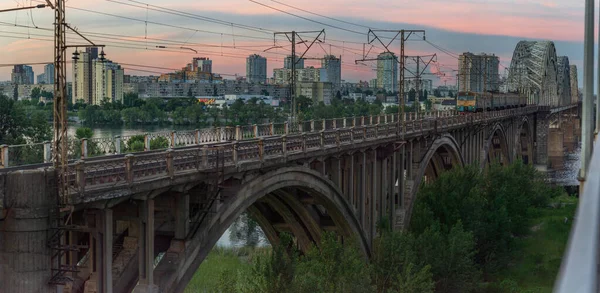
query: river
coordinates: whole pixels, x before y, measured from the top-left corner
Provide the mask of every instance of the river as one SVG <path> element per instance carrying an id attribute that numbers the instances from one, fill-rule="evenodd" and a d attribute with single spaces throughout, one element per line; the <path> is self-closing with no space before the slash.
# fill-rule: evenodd
<path id="1" fill-rule="evenodd" d="M 196 127 L 188 125 L 121 125 L 119 126 L 98 126 L 90 127 L 93 132 L 93 138 L 109 137 L 120 136 L 128 136 L 142 134 L 150 132 L 177 131 L 191 130 L 195 130 Z M 68 127 L 68 135 L 74 137 L 76 132 L 76 129 L 83 126 L 79 124 L 74 123 L 70 123 Z"/>

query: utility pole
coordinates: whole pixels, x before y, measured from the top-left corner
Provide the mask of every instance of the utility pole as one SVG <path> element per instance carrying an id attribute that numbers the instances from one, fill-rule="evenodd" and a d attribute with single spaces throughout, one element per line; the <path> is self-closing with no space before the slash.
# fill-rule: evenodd
<path id="1" fill-rule="evenodd" d="M 400 38 L 400 54 L 398 62 L 400 63 L 399 74 L 399 94 L 398 103 L 399 101 L 398 114 L 399 117 L 398 122 L 398 127 L 402 122 L 402 131 L 401 135 L 403 140 L 406 132 L 405 113 L 405 97 L 404 92 L 405 70 L 405 42 L 414 34 L 419 33 L 423 33 L 423 39 L 425 39 L 425 30 L 375 30 L 369 29 L 367 37 L 368 44 L 372 44 L 376 40 L 383 46 L 388 53 L 393 54 L 389 47 L 399 36 Z M 388 43 L 384 43 L 377 35 L 377 33 L 395 33 L 395 35 Z M 365 53 L 363 48 L 363 58 L 359 60 L 355 60 L 355 64 L 361 61 L 369 61 L 378 60 L 377 58 L 373 59 L 367 58 L 368 53 Z"/>
<path id="2" fill-rule="evenodd" d="M 405 69 L 414 76 L 415 82 L 416 97 L 414 102 L 417 106 L 416 112 L 416 116 L 418 119 L 418 114 L 420 111 L 420 105 L 421 83 L 421 79 L 423 75 L 431 63 L 437 61 L 437 54 L 432 55 L 416 56 L 405 56 L 406 59 L 410 58 L 416 61 L 416 70 L 417 71 L 413 72 L 409 69 Z M 424 57 L 429 58 L 427 62 L 423 59 Z M 422 61 L 424 66 L 422 69 L 420 67 Z"/>
<path id="3" fill-rule="evenodd" d="M 290 41 L 292 46 L 291 51 L 291 66 L 290 89 L 291 111 L 292 119 L 291 119 L 294 123 L 297 118 L 296 91 L 296 65 L 306 54 L 314 44 L 316 42 L 320 43 L 325 42 L 325 30 L 323 29 L 319 31 L 304 31 L 274 32 L 274 47 L 264 50 L 265 51 L 275 48 L 280 48 L 281 46 L 276 46 L 276 35 L 285 35 L 289 42 Z M 296 44 L 304 44 L 306 48 L 300 57 L 296 59 Z M 310 42 L 310 45 L 307 45 L 307 40 L 304 40 L 300 34 L 314 34 L 317 33 L 319 34 Z M 296 38 L 300 39 L 300 42 L 296 43 Z M 321 35 L 323 35 L 323 40 L 320 39 Z"/>
<path id="4" fill-rule="evenodd" d="M 74 259 L 70 259 L 70 253 L 73 249 L 68 240 L 66 227 L 72 218 L 68 215 L 64 221 L 64 212 L 74 211 L 69 205 L 69 193 L 67 181 L 68 156 L 67 113 L 67 92 L 66 69 L 66 49 L 72 47 L 104 47 L 104 45 L 96 45 L 68 24 L 65 17 L 65 0 L 54 0 L 54 4 L 46 0 L 46 4 L 55 11 L 54 32 L 54 61 L 55 71 L 53 121 L 53 145 L 54 149 L 53 156 L 53 164 L 57 174 L 57 193 L 55 205 L 50 210 L 49 218 L 50 218 L 52 232 L 48 240 L 48 244 L 53 251 L 51 261 L 52 274 L 48 283 L 56 286 L 57 292 L 62 292 L 62 287 L 72 280 L 66 275 L 77 271 L 77 266 Z M 66 44 L 66 29 L 70 29 L 92 45 L 86 45 L 70 46 Z"/>

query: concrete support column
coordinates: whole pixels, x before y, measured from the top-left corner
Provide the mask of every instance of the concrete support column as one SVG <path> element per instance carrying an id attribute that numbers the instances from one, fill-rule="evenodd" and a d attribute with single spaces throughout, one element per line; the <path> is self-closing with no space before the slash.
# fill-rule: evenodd
<path id="1" fill-rule="evenodd" d="M 342 182 L 343 182 L 342 177 L 342 167 L 341 163 L 342 161 L 341 157 L 336 157 L 332 167 L 332 177 L 334 181 L 338 186 L 341 189 L 343 189 Z"/>
<path id="2" fill-rule="evenodd" d="M 548 162 L 548 142 L 549 122 L 547 118 L 548 117 L 546 113 L 540 113 L 536 116 L 535 123 L 535 136 L 536 142 L 534 147 L 535 151 L 534 155 L 535 159 L 534 164 L 543 169 L 547 168 Z"/>
<path id="3" fill-rule="evenodd" d="M 57 292 L 54 288 L 48 285 L 48 279 L 51 275 L 50 250 L 47 246 L 48 213 L 51 203 L 55 203 L 56 195 L 56 188 L 52 184 L 54 175 L 52 171 L 38 170 L 23 170 L 12 172 L 0 177 L 0 186 L 4 186 L 6 192 L 3 199 L 4 208 L 10 210 L 3 222 L 0 223 L 0 273 L 0 292 L 31 292 L 44 293 Z"/>
<path id="4" fill-rule="evenodd" d="M 154 254 L 154 200 L 148 199 L 141 204 L 139 213 L 140 219 L 140 227 L 139 231 L 141 235 L 138 239 L 138 253 L 139 281 L 133 292 L 136 293 L 151 293 L 158 292 L 158 287 L 153 282 Z"/>
<path id="5" fill-rule="evenodd" d="M 573 121 L 569 120 L 569 121 L 563 123 L 561 127 L 564 133 L 564 145 L 569 152 L 573 151 L 577 143 Z"/>
<path id="6" fill-rule="evenodd" d="M 359 198 L 360 221 L 364 231 L 368 231 L 366 224 L 366 206 L 367 188 L 367 184 L 366 179 L 367 171 L 366 167 L 367 161 L 367 156 L 365 151 L 361 152 L 362 156 L 361 177 L 361 182 L 360 184 L 361 188 Z"/>
<path id="7" fill-rule="evenodd" d="M 185 239 L 188 233 L 189 225 L 189 208 L 190 196 L 187 192 L 185 193 L 180 193 L 176 195 L 175 224 L 175 238 L 179 240 Z"/>
<path id="8" fill-rule="evenodd" d="M 103 253 L 102 258 L 102 282 L 98 282 L 102 285 L 102 292 L 109 293 L 113 293 L 112 282 L 112 273 L 113 243 L 113 214 L 111 209 L 104 209 L 102 217 L 103 218 L 102 225 L 102 248 Z"/>
<path id="9" fill-rule="evenodd" d="M 560 129 L 553 128 L 549 130 L 549 135 L 548 139 L 549 143 L 548 146 L 548 150 L 549 164 L 552 169 L 561 169 L 564 164 L 564 144 L 563 146 L 564 135 L 563 131 Z"/>
<path id="10" fill-rule="evenodd" d="M 354 154 L 350 154 L 349 157 L 349 162 L 348 183 L 349 188 L 348 189 L 348 193 L 349 201 L 354 208 L 356 208 L 356 203 L 354 199 L 355 197 L 355 186 L 356 178 L 355 169 L 354 164 L 355 166 L 355 161 Z"/>
<path id="11" fill-rule="evenodd" d="M 372 242 L 376 235 L 376 224 L 378 220 L 377 206 L 381 204 L 381 202 L 378 203 L 378 200 L 381 189 L 381 184 L 378 170 L 380 167 L 377 157 L 377 148 L 372 151 L 373 155 L 372 160 L 373 160 L 372 165 L 372 171 L 373 169 L 371 182 L 372 188 L 370 204 L 371 203 L 371 232 L 370 236 Z"/>

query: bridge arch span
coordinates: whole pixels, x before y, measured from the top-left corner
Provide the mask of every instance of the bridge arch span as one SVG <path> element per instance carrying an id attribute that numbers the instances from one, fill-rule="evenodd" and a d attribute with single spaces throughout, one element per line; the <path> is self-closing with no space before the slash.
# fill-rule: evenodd
<path id="1" fill-rule="evenodd" d="M 480 168 L 483 169 L 488 166 L 493 162 L 498 162 L 503 165 L 508 165 L 511 161 L 507 139 L 506 131 L 505 130 L 501 123 L 497 123 L 494 127 L 489 136 L 486 140 L 484 147 L 484 155 L 480 163 Z"/>
<path id="2" fill-rule="evenodd" d="M 515 134 L 515 144 L 513 150 L 513 156 L 514 160 L 521 160 L 525 164 L 533 164 L 533 148 L 534 150 L 533 141 L 533 129 L 532 124 L 526 115 L 519 123 L 519 125 Z"/>
<path id="3" fill-rule="evenodd" d="M 225 203 L 227 207 L 214 216 L 201 235 L 196 235 L 191 241 L 196 243 L 192 251 L 186 254 L 185 261 L 179 266 L 177 275 L 172 288 L 169 292 L 182 292 L 206 256 L 226 230 L 245 210 L 256 216 L 258 222 L 269 240 L 276 243 L 278 239 L 274 226 L 268 218 L 274 212 L 278 213 L 277 217 L 282 218 L 296 238 L 298 244 L 302 250 L 309 238 L 314 243 L 320 235 L 319 226 L 316 220 L 308 215 L 316 213 L 326 213 L 341 236 L 356 239 L 367 257 L 370 253 L 369 242 L 362 229 L 353 207 L 348 202 L 339 188 L 330 180 L 326 178 L 320 173 L 307 167 L 286 167 L 263 174 L 251 179 L 244 183 L 230 201 Z M 300 201 L 310 202 L 313 206 L 309 212 Z M 305 198 L 298 198 L 291 193 L 296 188 Z"/>
<path id="4" fill-rule="evenodd" d="M 404 214 L 404 227 L 408 228 L 410 223 L 410 219 L 412 211 L 420 185 L 424 182 L 429 182 L 435 180 L 441 172 L 449 170 L 454 167 L 460 167 L 464 166 L 464 160 L 461 154 L 459 145 L 453 136 L 446 134 L 435 140 L 431 146 L 430 146 L 420 162 L 418 171 L 407 195 L 408 199 Z"/>

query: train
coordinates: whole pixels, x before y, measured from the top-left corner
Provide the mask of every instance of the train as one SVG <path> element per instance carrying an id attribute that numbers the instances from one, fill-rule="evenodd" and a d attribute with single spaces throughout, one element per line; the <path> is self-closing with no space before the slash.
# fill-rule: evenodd
<path id="1" fill-rule="evenodd" d="M 488 92 L 484 93 L 470 92 L 458 92 L 457 97 L 457 111 L 463 113 L 476 112 L 491 111 L 523 107 L 527 106 L 527 98 L 517 93 L 496 93 Z"/>

